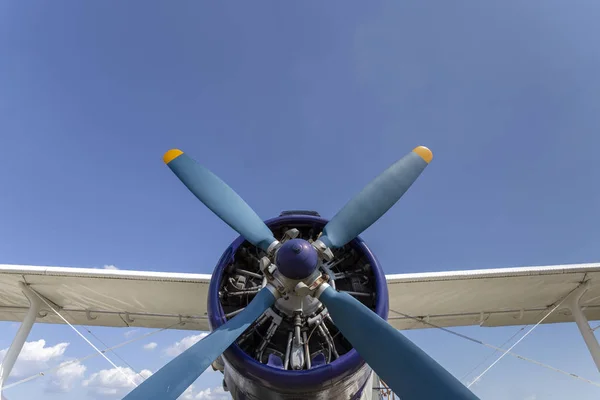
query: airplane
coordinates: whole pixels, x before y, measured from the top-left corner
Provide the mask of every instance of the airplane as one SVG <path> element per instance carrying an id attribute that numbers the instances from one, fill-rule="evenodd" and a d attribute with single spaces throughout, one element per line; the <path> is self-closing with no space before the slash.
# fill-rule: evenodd
<path id="1" fill-rule="evenodd" d="M 359 235 L 387 212 L 403 195 L 434 158 L 429 148 L 418 146 L 387 169 L 346 204 L 330 221 L 314 211 L 284 211 L 277 217 L 264 222 L 225 182 L 177 148 L 167 151 L 162 160 L 200 201 L 240 235 L 219 258 L 213 274 L 197 274 L 11 265 L 0 265 L 0 321 L 22 321 L 0 367 L 0 394 L 34 323 L 124 327 L 167 328 L 212 332 L 166 364 L 125 396 L 124 400 L 177 399 L 209 366 L 223 373 L 223 387 L 236 399 L 371 399 L 377 382 L 383 382 L 403 400 L 434 399 L 464 400 L 477 398 L 469 389 L 432 358 L 401 334 L 400 330 L 476 325 L 492 327 L 575 321 L 595 363 L 600 371 L 600 347 L 587 320 L 600 320 L 600 264 L 585 264 L 386 275 L 375 255 Z"/>

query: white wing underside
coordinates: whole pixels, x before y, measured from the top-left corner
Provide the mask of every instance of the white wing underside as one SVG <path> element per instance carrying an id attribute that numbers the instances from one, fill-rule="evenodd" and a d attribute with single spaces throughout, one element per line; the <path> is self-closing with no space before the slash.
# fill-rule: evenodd
<path id="1" fill-rule="evenodd" d="M 27 283 L 30 288 L 61 308 L 59 312 L 73 325 L 163 328 L 186 322 L 182 325 L 177 325 L 175 329 L 202 330 L 209 330 L 206 312 L 206 301 L 211 275 L 205 274 L 191 274 L 74 268 L 9 265 L 0 265 L 0 320 L 11 321 L 22 321 L 29 307 L 29 302 L 20 289 L 19 282 Z M 45 316 L 37 318 L 37 323 L 64 323 L 55 313 L 43 306 L 40 314 Z"/>
<path id="2" fill-rule="evenodd" d="M 584 312 L 589 320 L 600 320 L 600 285 L 595 285 L 600 279 L 600 264 L 569 265 L 388 275 L 387 279 L 390 298 L 389 324 L 399 329 L 419 329 L 432 327 L 420 320 L 443 327 L 472 325 L 491 326 L 523 325 L 537 323 L 549 309 L 586 280 L 592 284 L 581 300 Z M 20 289 L 19 282 L 23 282 L 36 292 L 59 307 L 59 311 L 72 325 L 163 328 L 198 330 L 209 330 L 206 306 L 210 275 L 176 273 L 8 265 L 0 265 L 0 321 L 22 321 L 29 307 L 29 302 Z M 543 323 L 573 322 L 568 310 L 557 310 Z M 64 323 L 55 313 L 45 307 L 36 322 L 41 323 Z"/>
<path id="3" fill-rule="evenodd" d="M 395 327 L 402 330 L 428 328 L 432 326 L 416 320 L 399 315 L 396 311 L 442 327 L 477 325 L 492 327 L 497 326 L 525 325 L 538 323 L 548 312 L 570 293 L 585 281 L 589 281 L 590 286 L 581 299 L 580 304 L 588 320 L 600 320 L 600 263 L 548 266 L 425 273 L 386 275 L 390 297 L 389 322 Z M 542 323 L 574 322 L 569 309 L 559 308 L 547 317 Z"/>

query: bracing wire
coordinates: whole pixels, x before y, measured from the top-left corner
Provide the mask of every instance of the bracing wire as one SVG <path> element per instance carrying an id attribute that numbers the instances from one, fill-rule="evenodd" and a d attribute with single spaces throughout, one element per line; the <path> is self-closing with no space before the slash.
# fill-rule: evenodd
<path id="1" fill-rule="evenodd" d="M 502 349 L 529 326 L 530 324 L 523 326 L 518 330 L 509 338 L 496 349 L 491 353 L 487 356 L 479 363 L 461 378 L 461 381 L 463 381 L 474 372 L 477 370 L 499 351 L 503 351 Z M 542 315 L 544 311 L 540 311 L 536 316 L 536 318 Z"/>
<path id="2" fill-rule="evenodd" d="M 3 390 L 9 389 L 24 383 L 40 377 L 45 376 L 50 373 L 55 372 L 71 364 L 84 361 L 100 355 L 97 353 L 91 353 L 89 355 L 62 363 L 46 370 L 42 371 L 16 382 L 10 384 L 3 387 Z M 143 339 L 161 332 L 165 330 L 171 329 L 181 324 L 181 322 L 178 322 L 169 326 L 149 332 L 111 347 L 101 350 L 101 353 L 105 353 Z"/>
<path id="3" fill-rule="evenodd" d="M 517 345 L 524 339 L 538 326 L 557 309 L 560 307 L 566 298 L 565 297 L 554 307 L 539 321 L 531 328 L 518 340 L 507 350 L 501 355 L 487 368 L 471 382 L 466 386 L 469 388 L 480 379 L 484 375 L 505 356 Z"/>
<path id="4" fill-rule="evenodd" d="M 466 340 L 489 348 L 497 351 L 504 352 L 514 357 L 554 371 L 587 383 L 600 388 L 600 383 L 596 382 L 573 373 L 568 372 L 530 358 L 525 357 L 516 353 L 504 349 L 484 342 L 480 340 L 457 332 L 447 328 L 442 327 L 433 323 L 425 321 L 423 318 L 416 317 L 391 309 L 389 310 L 404 317 L 430 326 Z"/>
<path id="5" fill-rule="evenodd" d="M 92 343 L 76 328 L 69 322 L 56 310 L 48 302 L 44 297 L 40 295 L 34 290 L 31 291 L 45 303 L 47 307 L 48 307 L 57 315 L 67 324 L 99 354 L 105 359 L 118 371 L 130 382 L 136 387 L 138 386 L 137 383 L 120 368 L 115 364 L 100 350 Z"/>
<path id="6" fill-rule="evenodd" d="M 142 381 L 146 379 L 130 365 L 126 360 L 113 350 L 109 350 L 118 358 L 128 367 L 133 371 L 140 377 Z M 105 347 L 107 348 L 108 346 L 106 343 L 101 340 L 98 336 L 93 333 L 89 327 L 85 327 L 86 331 L 98 341 Z"/>
<path id="7" fill-rule="evenodd" d="M 461 378 L 461 381 L 463 381 L 474 372 L 477 370 L 499 351 L 499 350 L 496 349 L 486 357 L 474 367 Z M 499 348 L 503 348 L 525 329 L 526 329 L 528 325 L 523 327 L 522 327 L 518 330 L 509 338 L 499 346 Z"/>

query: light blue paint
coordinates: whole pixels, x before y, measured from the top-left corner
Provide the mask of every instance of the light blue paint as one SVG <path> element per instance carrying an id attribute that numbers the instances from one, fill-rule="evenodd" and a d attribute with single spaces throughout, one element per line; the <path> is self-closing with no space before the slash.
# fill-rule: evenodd
<path id="1" fill-rule="evenodd" d="M 321 239 L 327 246 L 341 247 L 359 235 L 387 212 L 402 196 L 416 180 L 428 164 L 417 153 L 411 152 L 384 171 L 372 181 L 359 193 L 350 200 L 330 221 L 325 227 Z"/>
<path id="2" fill-rule="evenodd" d="M 328 287 L 318 298 L 327 308 L 335 324 L 372 369 L 377 373 L 402 400 L 436 400 L 440 399 L 455 400 L 478 400 L 476 396 L 460 382 L 428 355 L 380 317 L 350 295 Z"/>
<path id="3" fill-rule="evenodd" d="M 251 243 L 265 250 L 275 241 L 271 231 L 249 205 L 231 188 L 213 173 L 192 159 L 184 153 L 169 162 L 168 166 L 193 194 L 220 218 Z"/>
<path id="4" fill-rule="evenodd" d="M 240 314 L 236 316 L 175 358 L 151 376 L 124 398 L 124 400 L 176 400 L 206 369 L 219 356 L 268 308 L 274 303 L 275 297 L 268 288 L 263 288 Z"/>

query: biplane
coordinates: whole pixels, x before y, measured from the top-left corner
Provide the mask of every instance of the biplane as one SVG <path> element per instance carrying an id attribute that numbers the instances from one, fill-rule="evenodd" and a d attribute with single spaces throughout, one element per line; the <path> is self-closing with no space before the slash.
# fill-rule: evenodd
<path id="1" fill-rule="evenodd" d="M 467 387 L 399 332 L 403 330 L 476 325 L 490 327 L 575 321 L 595 363 L 600 370 L 600 348 L 587 320 L 600 320 L 600 264 L 585 264 L 386 275 L 376 256 L 359 235 L 394 205 L 431 162 L 432 152 L 421 145 L 388 168 L 345 205 L 330 221 L 313 211 L 287 211 L 264 222 L 227 184 L 178 149 L 165 153 L 164 162 L 198 199 L 241 235 L 223 252 L 212 274 L 196 274 L 11 265 L 0 265 L 0 320 L 22 322 L 0 368 L 0 390 L 7 380 L 34 323 L 122 327 L 166 328 L 212 332 L 159 369 L 128 394 L 126 400 L 177 399 L 209 366 L 223 373 L 223 387 L 235 399 L 372 399 L 374 382 L 385 382 L 402 400 L 427 399 L 465 400 L 477 398 Z"/>

